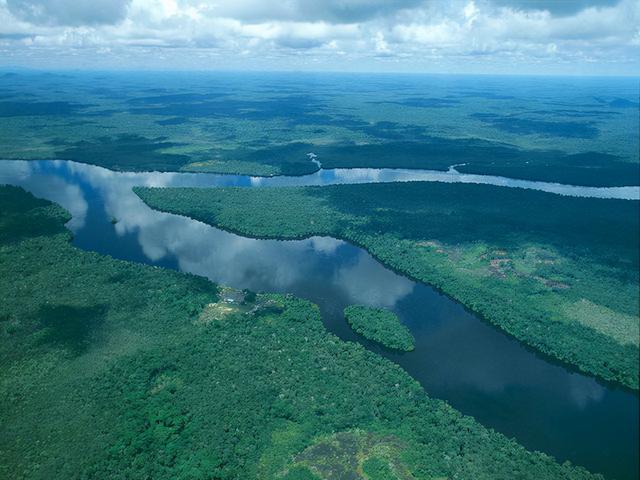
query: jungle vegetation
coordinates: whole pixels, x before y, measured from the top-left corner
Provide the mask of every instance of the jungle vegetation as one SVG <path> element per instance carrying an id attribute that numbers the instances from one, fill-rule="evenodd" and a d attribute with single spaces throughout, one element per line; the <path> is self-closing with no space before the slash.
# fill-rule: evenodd
<path id="1" fill-rule="evenodd" d="M 233 159 L 246 157 L 271 163 L 276 160 L 303 158 L 306 152 L 313 152 L 318 156 L 323 168 L 401 168 L 446 171 L 454 164 L 457 172 L 501 176 L 526 180 L 551 182 L 590 186 L 624 186 L 640 184 L 640 168 L 637 163 L 629 162 L 610 154 L 594 152 L 570 154 L 549 150 L 523 150 L 497 143 L 476 139 L 448 139 L 422 135 L 410 140 L 399 139 L 394 136 L 386 141 L 363 144 L 341 144 L 315 145 L 307 143 L 295 143 L 282 147 L 268 147 L 247 154 L 243 149 L 229 154 Z M 307 171 L 292 172 L 296 174 L 309 173 L 313 166 L 307 165 Z"/>
<path id="2" fill-rule="evenodd" d="M 510 334 L 541 351 L 576 366 L 584 372 L 637 389 L 639 356 L 638 285 L 639 202 L 566 197 L 536 191 L 481 185 L 410 182 L 406 183 L 251 189 L 235 188 L 209 189 L 136 189 L 137 193 L 153 208 L 180 214 L 248 236 L 288 239 L 327 235 L 347 240 L 366 249 L 385 264 L 411 277 L 434 286 Z"/>
<path id="3" fill-rule="evenodd" d="M 178 74 L 70 73 L 63 75 L 38 72 L 15 72 L 0 76 L 0 159 L 63 159 L 99 165 L 113 170 L 216 172 L 266 176 L 310 174 L 319 168 L 305 154 L 315 152 L 324 168 L 400 168 L 445 170 L 455 164 L 460 172 L 592 186 L 639 185 L 637 86 L 632 79 L 608 79 L 609 90 L 618 92 L 616 96 L 605 96 L 598 85 L 577 84 L 575 92 L 567 88 L 568 79 L 506 79 L 457 76 L 444 78 L 346 75 L 315 78 L 300 74 L 208 74 L 184 76 Z"/>
<path id="4" fill-rule="evenodd" d="M 381 344 L 387 348 L 404 351 L 411 351 L 415 348 L 414 339 L 409 329 L 403 325 L 396 314 L 386 309 L 369 307 L 361 305 L 351 305 L 345 308 L 344 313 L 345 318 L 354 331 L 369 339 Z"/>
<path id="5" fill-rule="evenodd" d="M 346 477 L 360 479 L 420 479 L 463 478 L 486 479 L 582 479 L 601 478 L 567 463 L 560 465 L 544 454 L 528 452 L 518 444 L 458 413 L 444 402 L 431 398 L 399 367 L 356 344 L 342 341 L 324 329 L 316 305 L 290 296 L 235 292 L 245 301 L 224 303 L 231 293 L 199 277 L 113 259 L 72 247 L 64 222 L 70 217 L 64 210 L 12 186 L 0 188 L 0 477 L 16 479 L 84 478 L 107 479 L 337 479 Z"/>

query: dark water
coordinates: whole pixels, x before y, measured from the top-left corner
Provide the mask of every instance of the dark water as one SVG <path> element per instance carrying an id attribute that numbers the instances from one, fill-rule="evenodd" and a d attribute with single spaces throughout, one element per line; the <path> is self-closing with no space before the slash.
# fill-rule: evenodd
<path id="1" fill-rule="evenodd" d="M 357 341 L 397 363 L 422 384 L 430 395 L 447 400 L 453 406 L 532 449 L 549 453 L 561 461 L 569 460 L 612 478 L 638 479 L 638 396 L 568 369 L 533 352 L 482 321 L 456 303 L 427 286 L 413 282 L 386 269 L 363 250 L 331 238 L 317 237 L 301 241 L 278 241 L 246 239 L 183 217 L 150 210 L 131 190 L 131 185 L 254 185 L 265 181 L 233 176 L 116 173 L 93 166 L 54 161 L 50 162 L 0 162 L 0 182 L 23 186 L 37 196 L 57 201 L 74 215 L 68 226 L 78 247 L 129 260 L 167 267 L 202 275 L 222 284 L 259 291 L 289 292 L 319 304 L 326 327 L 344 340 Z M 388 307 L 397 313 L 416 337 L 416 351 L 402 354 L 386 351 L 353 333 L 342 317 L 343 307 L 355 303 Z M 326 175 L 325 183 L 336 183 L 336 172 Z M 360 177 L 376 173 L 361 171 Z"/>

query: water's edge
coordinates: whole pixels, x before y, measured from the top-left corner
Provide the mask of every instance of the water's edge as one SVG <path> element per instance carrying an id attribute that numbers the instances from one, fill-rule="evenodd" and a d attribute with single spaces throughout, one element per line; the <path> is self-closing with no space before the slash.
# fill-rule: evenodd
<path id="1" fill-rule="evenodd" d="M 461 165 L 451 165 L 448 170 L 431 170 L 412 168 L 362 168 L 352 167 L 327 169 L 320 167 L 312 173 L 297 175 L 281 175 L 265 176 L 224 173 L 169 171 L 131 171 L 111 170 L 94 164 L 60 159 L 15 159 L 0 159 L 0 163 L 5 162 L 62 162 L 79 165 L 83 165 L 125 175 L 139 176 L 160 175 L 181 177 L 182 181 L 180 186 L 200 187 L 219 186 L 219 180 L 224 178 L 237 182 L 243 180 L 253 187 L 300 186 L 371 183 L 404 182 L 424 181 L 431 182 L 484 184 L 500 187 L 527 189 L 568 196 L 609 199 L 640 200 L 640 186 L 618 186 L 596 187 L 528 180 L 507 177 L 461 173 L 455 167 Z"/>

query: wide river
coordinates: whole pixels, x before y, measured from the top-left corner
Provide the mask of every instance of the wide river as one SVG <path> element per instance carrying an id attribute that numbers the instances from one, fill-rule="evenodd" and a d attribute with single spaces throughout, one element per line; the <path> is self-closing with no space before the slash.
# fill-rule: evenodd
<path id="1" fill-rule="evenodd" d="M 384 267 L 363 250 L 331 237 L 316 237 L 299 241 L 258 240 L 241 237 L 184 217 L 155 211 L 146 206 L 131 190 L 133 186 L 225 186 L 266 187 L 276 185 L 308 185 L 419 180 L 493 184 L 508 187 L 529 188 L 565 195 L 610 198 L 639 199 L 639 187 L 591 188 L 446 172 L 382 169 L 322 170 L 315 174 L 301 177 L 256 178 L 226 175 L 169 173 L 120 173 L 89 165 L 56 160 L 52 161 L 0 161 L 0 184 L 19 185 L 37 196 L 59 203 L 73 215 L 67 226 L 73 233 L 75 246 L 123 259 L 171 268 L 203 276 L 221 284 L 258 291 L 289 292 L 319 304 L 325 326 L 342 339 L 360 343 L 403 367 L 431 396 L 444 399 L 460 411 L 532 449 L 548 453 L 560 461 L 568 460 L 615 479 L 638 479 L 639 395 L 621 388 L 599 382 L 535 352 L 474 316 L 460 305 L 424 284 L 416 283 Z M 353 333 L 342 316 L 343 307 L 354 303 L 391 308 L 414 333 L 417 348 L 412 352 L 399 354 L 385 350 Z"/>

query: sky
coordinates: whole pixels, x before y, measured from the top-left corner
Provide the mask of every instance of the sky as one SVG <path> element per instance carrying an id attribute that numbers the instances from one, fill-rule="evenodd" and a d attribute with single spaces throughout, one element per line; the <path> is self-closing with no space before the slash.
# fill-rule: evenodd
<path id="1" fill-rule="evenodd" d="M 438 73 L 622 75 L 640 75 L 640 0 L 219 0 L 0 0 L 0 67 L 15 67 L 69 69 L 282 70 Z"/>

